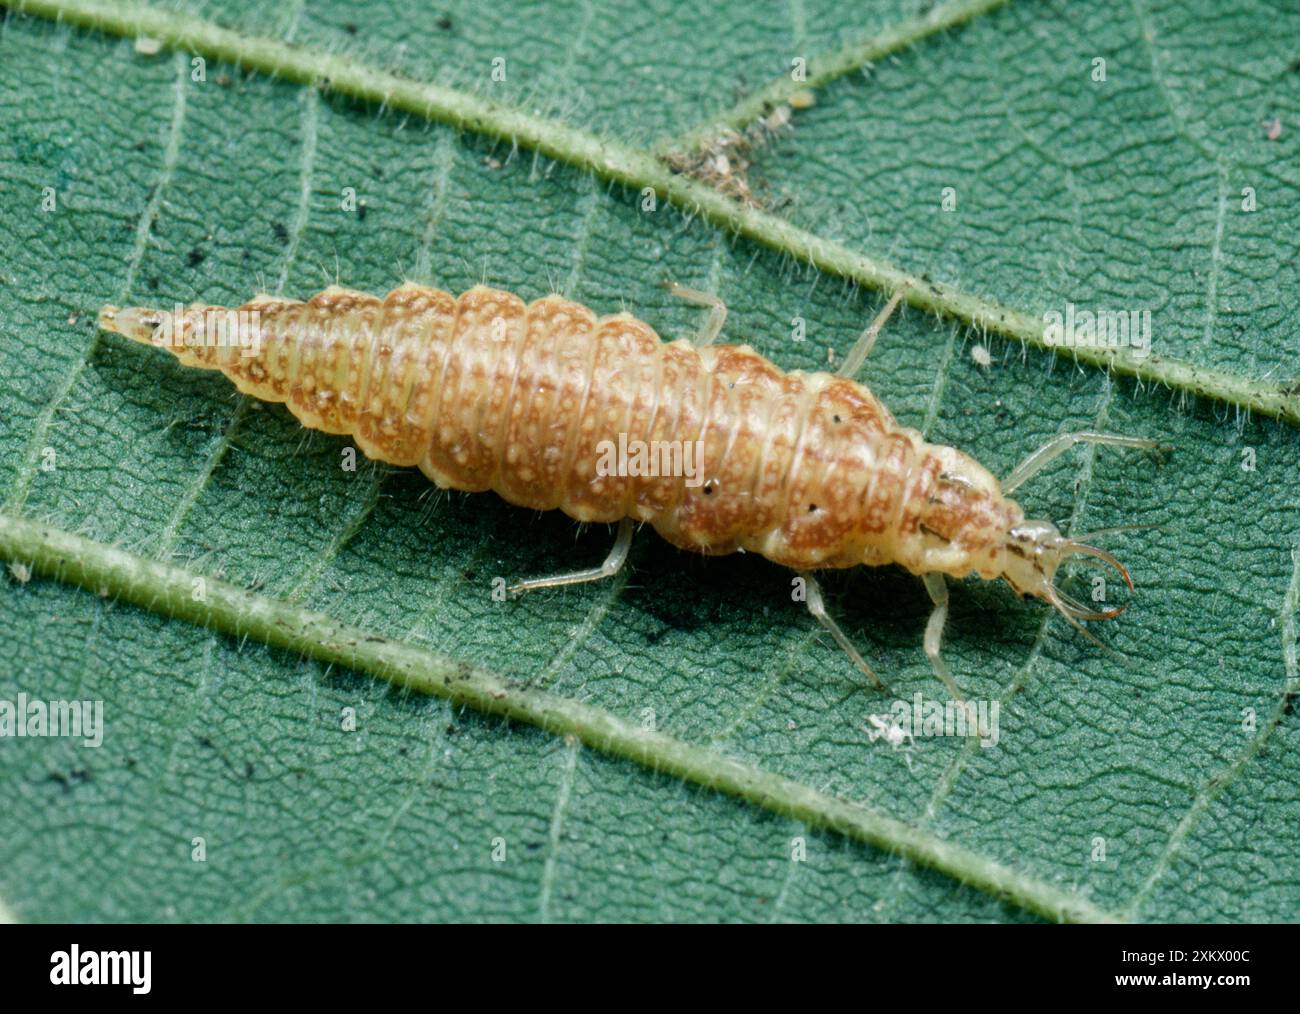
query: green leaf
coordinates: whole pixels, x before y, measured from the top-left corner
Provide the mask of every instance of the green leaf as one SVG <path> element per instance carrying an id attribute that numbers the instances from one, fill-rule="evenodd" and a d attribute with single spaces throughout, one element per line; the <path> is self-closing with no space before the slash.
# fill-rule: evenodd
<path id="1" fill-rule="evenodd" d="M 1300 351 L 1289 316 L 1297 283 L 1296 75 L 1281 40 L 1300 27 L 1290 10 L 1146 1 L 1119 12 L 1081 5 L 880 3 L 848 25 L 836 4 L 803 4 L 801 19 L 615 4 L 502 13 L 392 1 L 354 24 L 350 5 L 183 4 L 172 12 L 95 3 L 25 5 L 69 24 L 9 13 L 0 32 L 0 218 L 8 238 L 0 274 L 0 553 L 14 562 L 0 593 L 0 699 L 103 700 L 107 731 L 98 750 L 66 738 L 0 740 L 9 832 L 0 837 L 0 901 L 19 919 L 444 919 L 1011 920 L 1027 918 L 1289 919 L 1297 909 L 1296 619 L 1300 566 L 1297 430 L 1262 415 L 1300 422 Z M 494 497 L 438 493 L 416 472 L 339 464 L 348 441 L 302 430 L 284 410 L 242 400 L 225 380 L 94 330 L 100 303 L 240 302 L 262 287 L 302 296 L 333 282 L 382 293 L 406 276 L 458 291 L 484 279 L 533 298 L 555 287 L 603 312 L 627 306 L 669 337 L 691 333 L 701 315 L 663 292 L 666 277 L 720 293 L 732 308 L 727 331 L 789 369 L 820 369 L 852 344 L 885 289 L 909 282 L 910 311 L 884 332 L 863 375 L 903 422 L 972 453 L 1000 475 L 1059 430 L 1088 427 L 1155 437 L 1176 449 L 1164 462 L 1110 449 L 1079 449 L 1020 493 L 1032 513 L 1084 529 L 1158 522 L 1108 539 L 1138 584 L 1126 615 L 1096 628 L 1109 653 L 1000 585 L 955 584 L 944 656 L 970 697 L 1001 703 L 998 744 L 925 736 L 902 750 L 868 734 L 895 698 L 870 690 L 790 594 L 790 574 L 755 557 L 700 559 L 639 535 L 628 574 L 603 584 L 494 603 L 492 579 L 552 573 L 601 558 L 610 532 L 513 509 Z M 944 697 L 920 648 L 929 605 L 917 581 L 893 569 L 860 569 L 823 580 L 842 623 L 900 699 Z M 793 57 L 806 56 L 817 102 L 748 153 L 749 208 L 656 159 L 770 116 L 752 96 L 788 100 Z M 1077 365 L 1041 350 L 1043 312 L 1078 307 L 1152 311 L 1152 355 L 1081 349 Z M 1087 598 L 1092 570 L 1068 582 Z"/>

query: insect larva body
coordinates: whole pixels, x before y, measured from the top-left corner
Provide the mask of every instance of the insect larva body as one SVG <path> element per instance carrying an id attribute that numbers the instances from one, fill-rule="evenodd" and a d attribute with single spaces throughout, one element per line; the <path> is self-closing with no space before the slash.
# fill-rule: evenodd
<path id="1" fill-rule="evenodd" d="M 865 386 L 827 373 L 784 372 L 747 346 L 664 343 L 648 325 L 627 314 L 598 317 L 585 307 L 554 295 L 526 304 L 514 294 L 480 286 L 457 296 L 409 283 L 382 298 L 332 287 L 304 303 L 262 295 L 234 311 L 197 304 L 174 313 L 142 308 L 101 310 L 100 326 L 145 343 L 163 344 L 187 364 L 222 370 L 247 394 L 286 405 L 305 426 L 351 436 L 367 456 L 401 466 L 417 466 L 439 486 L 473 492 L 494 490 L 511 503 L 539 510 L 560 509 L 581 522 L 642 521 L 678 547 L 709 554 L 750 551 L 797 570 L 895 563 L 926 578 L 937 603 L 936 575 L 1003 577 L 1018 591 L 1048 599 L 1072 621 L 1106 616 L 1065 598 L 1052 586 L 1056 567 L 1070 553 L 1086 553 L 1120 565 L 1101 550 L 1062 538 L 1047 522 L 1028 522 L 989 471 L 955 448 L 927 443 L 916 430 L 901 426 Z M 695 475 L 601 468 L 603 448 L 632 444 L 702 449 Z M 1150 440 L 1069 433 L 1017 469 L 1018 483 L 1078 439 L 1150 447 Z M 564 583 L 607 575 L 594 571 L 533 585 Z M 808 603 L 840 640 L 818 597 Z"/>
<path id="2" fill-rule="evenodd" d="M 553 295 L 528 305 L 512 294 L 479 286 L 456 298 L 437 290 L 408 284 L 382 298 L 332 288 L 303 303 L 262 297 L 238 309 L 259 328 L 255 340 L 205 342 L 212 307 L 191 306 L 168 346 L 186 363 L 223 370 L 244 393 L 286 405 L 308 427 L 352 436 L 367 456 L 400 466 L 416 465 L 441 487 L 474 492 L 494 490 L 513 504 L 540 510 L 558 509 L 583 522 L 643 521 L 679 547 L 717 555 L 743 549 L 796 569 L 898 563 L 915 572 L 999 574 L 1000 536 L 1023 517 L 1018 508 L 998 495 L 996 479 L 959 451 L 926 443 L 916 431 L 901 426 L 862 384 L 823 373 L 783 372 L 747 346 L 694 347 L 683 341 L 663 343 L 649 326 L 627 314 L 598 318 L 583 306 Z M 684 475 L 633 476 L 596 474 L 602 442 L 618 444 L 620 437 L 649 446 L 702 444 L 703 481 L 691 486 Z M 158 311 L 118 311 L 114 327 L 129 334 L 131 316 L 152 321 Z"/>

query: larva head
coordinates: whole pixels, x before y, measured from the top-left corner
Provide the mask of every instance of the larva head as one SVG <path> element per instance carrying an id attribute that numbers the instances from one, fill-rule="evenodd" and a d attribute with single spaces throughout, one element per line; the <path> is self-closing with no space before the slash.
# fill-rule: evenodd
<path id="1" fill-rule="evenodd" d="M 951 447 L 936 445 L 927 447 L 922 460 L 914 470 L 918 480 L 908 495 L 900 528 L 917 533 L 910 541 L 913 558 L 903 561 L 915 572 L 939 571 L 960 577 L 973 571 L 990 580 L 999 576 L 1003 555 L 1002 547 L 1006 532 L 1023 518 L 1016 504 L 1002 497 L 997 479 L 975 460 Z"/>
<path id="2" fill-rule="evenodd" d="M 1102 611 L 1092 610 L 1055 587 L 1055 576 L 1060 565 L 1071 555 L 1086 555 L 1099 559 L 1113 567 L 1121 574 L 1131 591 L 1134 585 L 1124 565 L 1110 553 L 1082 541 L 1065 538 L 1050 521 L 1026 520 L 1008 529 L 1004 545 L 1004 568 L 1001 576 L 1018 592 L 1045 600 L 1077 627 L 1079 620 L 1111 619 L 1123 612 L 1123 607 Z"/>

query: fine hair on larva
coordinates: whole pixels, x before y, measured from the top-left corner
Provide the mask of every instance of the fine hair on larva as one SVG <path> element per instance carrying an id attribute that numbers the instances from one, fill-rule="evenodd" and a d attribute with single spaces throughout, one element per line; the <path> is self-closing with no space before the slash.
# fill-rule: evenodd
<path id="1" fill-rule="evenodd" d="M 1116 568 L 1132 589 L 1128 572 L 1114 556 L 1081 538 L 1064 537 L 1049 521 L 1027 520 L 1010 493 L 1078 442 L 1152 449 L 1153 440 L 1091 432 L 1065 432 L 1035 451 L 1001 482 L 971 457 L 900 424 L 866 386 L 853 379 L 906 289 L 898 290 L 833 373 L 783 371 L 746 345 L 714 344 L 727 318 L 725 304 L 708 294 L 670 284 L 673 293 L 710 310 L 697 339 L 663 342 L 650 326 L 627 313 L 600 317 L 584 306 L 554 294 L 532 302 L 480 284 L 458 296 L 410 282 L 381 297 L 333 286 L 304 302 L 262 294 L 240 307 L 101 308 L 99 326 L 137 341 L 166 347 L 186 365 L 223 371 L 244 394 L 286 405 L 305 427 L 350 436 L 368 457 L 398 466 L 416 466 L 441 489 L 496 493 L 515 506 L 560 511 L 580 522 L 618 523 L 615 545 L 600 567 L 516 583 L 513 593 L 609 578 L 623 568 L 637 523 L 648 524 L 674 546 L 704 554 L 757 553 L 803 576 L 808 608 L 865 675 L 884 686 L 827 611 L 814 571 L 894 563 L 921 577 L 934 605 L 923 643 L 932 666 L 955 698 L 963 698 L 938 650 L 948 609 L 945 576 L 1005 580 L 1017 593 L 1046 600 L 1072 624 L 1116 616 L 1122 609 L 1094 610 L 1055 587 L 1057 569 L 1068 556 L 1089 556 Z"/>

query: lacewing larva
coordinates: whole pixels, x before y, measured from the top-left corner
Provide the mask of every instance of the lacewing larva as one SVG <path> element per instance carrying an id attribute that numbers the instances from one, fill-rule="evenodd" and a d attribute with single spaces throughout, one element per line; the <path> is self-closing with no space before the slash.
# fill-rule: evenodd
<path id="1" fill-rule="evenodd" d="M 904 291 L 896 292 L 836 373 L 783 371 L 746 345 L 714 344 L 727 312 L 716 298 L 672 285 L 675 294 L 713 309 L 699 340 L 663 342 L 648 325 L 626 313 L 604 317 L 555 294 L 527 304 L 514 294 L 478 285 L 459 296 L 408 282 L 382 298 L 334 286 L 304 302 L 262 295 L 234 310 L 197 304 L 172 310 L 103 307 L 99 326 L 140 342 L 163 345 L 187 365 L 222 370 L 245 394 L 286 405 L 306 427 L 351 436 L 368 457 L 400 466 L 417 466 L 440 487 L 472 492 L 493 490 L 512 504 L 539 510 L 559 509 L 580 522 L 621 523 L 613 551 L 600 567 L 516 584 L 514 592 L 594 580 L 615 575 L 625 562 L 635 522 L 647 523 L 677 547 L 707 554 L 755 552 L 804 576 L 807 606 L 863 673 L 883 686 L 826 610 L 814 570 L 895 563 L 922 577 L 935 606 L 924 639 L 933 668 L 955 697 L 962 697 L 938 651 L 948 606 L 945 576 L 1006 580 L 1018 593 L 1046 600 L 1073 624 L 1118 615 L 1121 610 L 1094 611 L 1055 587 L 1056 569 L 1072 554 L 1093 556 L 1116 568 L 1132 589 L 1128 572 L 1112 555 L 1080 539 L 1063 537 L 1050 522 L 1028 520 L 1009 493 L 1077 442 L 1154 449 L 1155 440 L 1088 432 L 1063 433 L 1030 455 L 1001 483 L 970 456 L 900 425 L 868 388 L 852 379 Z"/>

